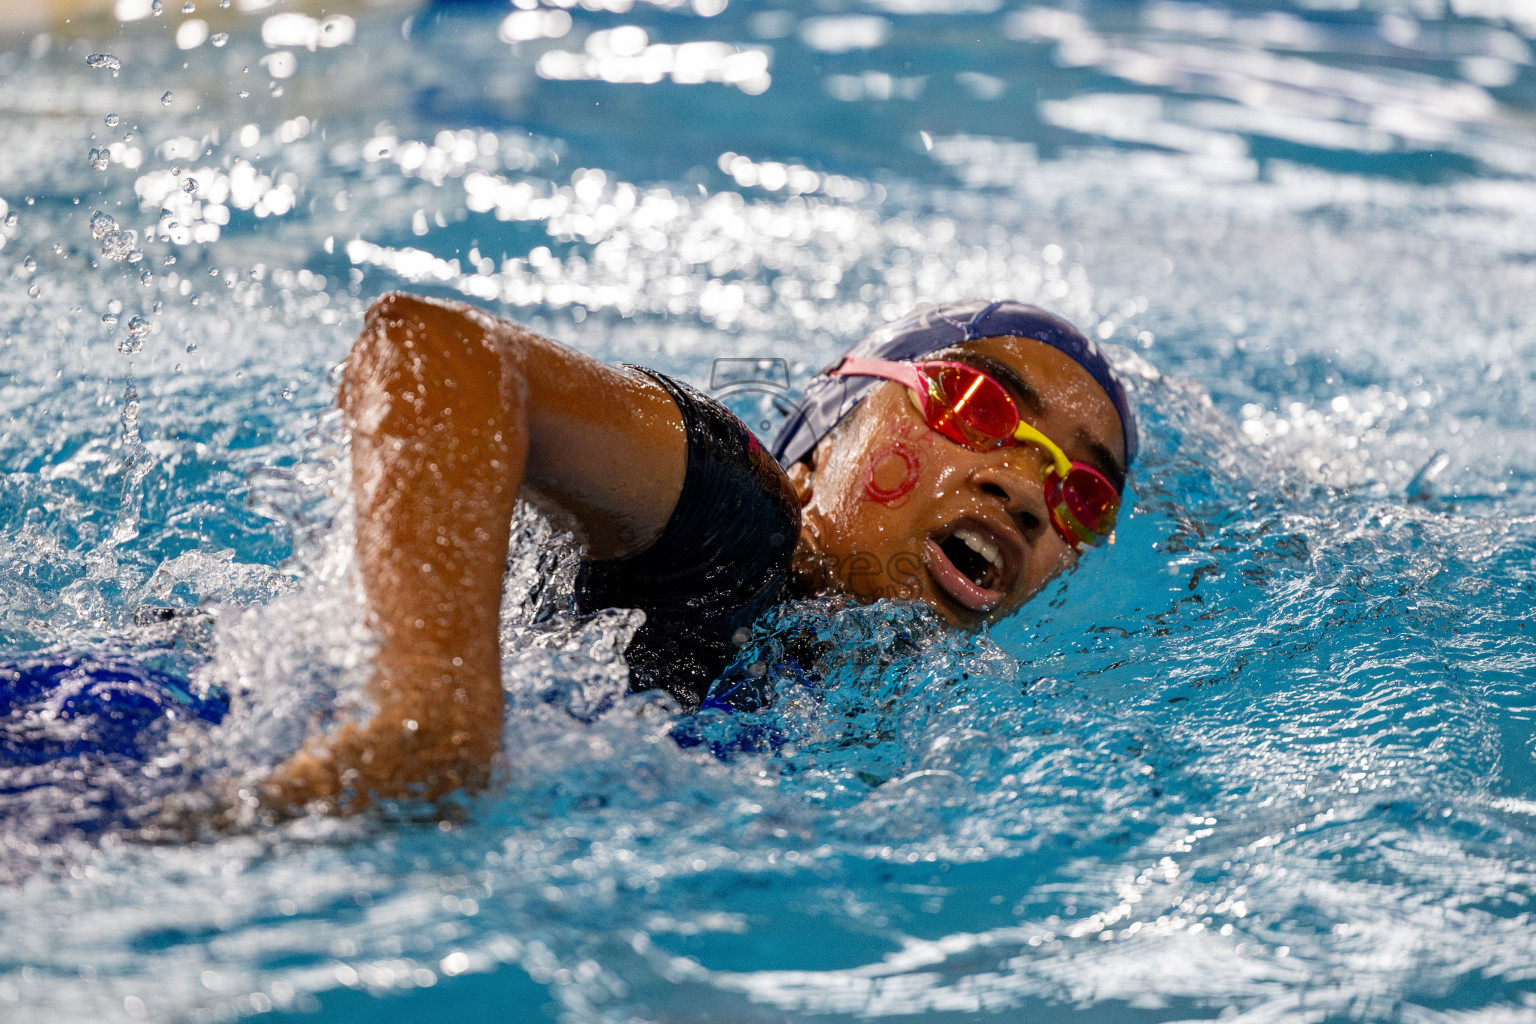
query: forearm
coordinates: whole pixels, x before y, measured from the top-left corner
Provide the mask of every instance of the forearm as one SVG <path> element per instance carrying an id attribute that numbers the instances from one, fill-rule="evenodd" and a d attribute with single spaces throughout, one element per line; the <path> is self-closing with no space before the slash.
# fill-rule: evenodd
<path id="1" fill-rule="evenodd" d="M 487 317 L 483 323 L 402 297 L 389 296 L 375 304 L 349 359 L 339 399 L 352 434 L 352 488 L 355 507 L 358 563 L 368 604 L 381 638 L 380 664 L 461 662 L 476 671 L 494 672 L 501 586 L 512 515 L 529 446 L 522 347 L 494 334 L 499 326 Z"/>
<path id="2" fill-rule="evenodd" d="M 325 798 L 337 809 L 353 810 L 375 799 L 430 798 L 482 780 L 499 746 L 502 700 L 497 643 L 502 573 L 509 541 L 510 522 L 525 461 L 528 435 L 518 346 L 491 334 L 495 322 L 456 315 L 405 297 L 387 296 L 372 307 L 345 369 L 339 400 L 352 436 L 352 489 L 356 515 L 357 562 L 370 617 L 381 641 L 369 694 L 376 707 L 372 717 L 316 739 L 277 772 L 268 787 L 271 800 L 288 806 Z"/>

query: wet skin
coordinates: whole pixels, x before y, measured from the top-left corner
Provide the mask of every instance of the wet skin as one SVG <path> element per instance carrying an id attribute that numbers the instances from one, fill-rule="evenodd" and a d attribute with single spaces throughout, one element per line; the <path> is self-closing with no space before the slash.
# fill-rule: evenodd
<path id="1" fill-rule="evenodd" d="M 790 477 L 802 499 L 802 530 L 794 565 L 797 588 L 806 594 L 842 590 L 864 602 L 886 597 L 923 600 L 953 625 L 974 629 L 1012 614 L 1080 555 L 1051 527 L 1041 478 L 1051 459 L 1038 445 L 1025 444 L 977 453 L 931 431 L 901 385 L 884 381 L 805 461 L 791 468 Z M 1005 337 L 975 341 L 926 357 L 971 362 L 985 369 L 1011 370 L 1017 381 L 1004 380 L 1023 418 L 1060 445 L 1071 459 L 1092 465 L 1119 486 L 1126 470 L 1121 421 L 1108 395 L 1079 364 L 1054 348 L 1032 339 Z M 981 587 L 957 571 L 956 562 L 973 570 L 984 558 L 951 558 L 957 529 L 993 549 L 1002 565 L 986 568 Z"/>

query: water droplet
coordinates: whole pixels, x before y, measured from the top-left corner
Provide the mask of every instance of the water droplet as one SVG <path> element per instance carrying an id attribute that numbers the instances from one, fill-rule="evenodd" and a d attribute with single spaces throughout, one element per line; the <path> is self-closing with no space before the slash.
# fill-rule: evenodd
<path id="1" fill-rule="evenodd" d="M 108 150 L 104 148 L 92 148 L 89 152 L 89 162 L 93 169 L 100 171 L 106 170 L 110 162 L 110 154 Z"/>
<path id="2" fill-rule="evenodd" d="M 147 287 L 152 285 L 154 281 L 154 277 L 152 271 L 148 268 L 142 269 L 139 276 L 142 284 Z"/>
<path id="3" fill-rule="evenodd" d="M 294 398 L 294 393 L 292 389 L 288 387 L 284 387 L 281 392 L 281 397 L 286 401 L 290 401 Z"/>
<path id="4" fill-rule="evenodd" d="M 151 11 L 153 15 L 157 16 L 161 15 L 163 8 L 162 0 L 152 0 L 151 7 Z"/>
<path id="5" fill-rule="evenodd" d="M 249 90 L 242 89 L 238 91 L 237 96 L 240 99 L 244 99 L 249 98 L 250 94 Z"/>
<path id="6" fill-rule="evenodd" d="M 28 288 L 28 295 L 33 298 L 39 297 L 40 293 L 40 285 L 34 284 Z"/>
<path id="7" fill-rule="evenodd" d="M 194 0 L 187 0 L 183 4 L 181 10 L 183 14 L 188 14 L 195 13 L 196 7 Z"/>
<path id="8" fill-rule="evenodd" d="M 86 61 L 89 66 L 93 68 L 111 70 L 115 76 L 121 68 L 121 62 L 116 56 L 106 53 L 92 53 L 87 56 Z"/>
<path id="9" fill-rule="evenodd" d="M 176 257 L 173 255 L 169 255 L 163 258 L 163 265 L 168 267 L 174 265 L 176 262 Z"/>
<path id="10" fill-rule="evenodd" d="M 128 320 L 128 335 L 119 342 L 118 349 L 126 354 L 133 354 L 141 351 L 145 340 L 152 328 L 151 322 L 141 315 L 135 315 Z"/>
<path id="11" fill-rule="evenodd" d="M 199 343 L 194 340 L 188 342 L 185 347 L 186 352 L 193 353 L 197 351 L 199 347 Z"/>
<path id="12" fill-rule="evenodd" d="M 210 39 L 212 46 L 217 47 L 222 47 L 227 44 L 229 37 L 228 33 L 224 32 L 213 33 Z"/>
<path id="13" fill-rule="evenodd" d="M 65 249 L 63 245 L 57 241 L 51 244 L 51 249 L 54 254 L 58 256 L 65 256 Z"/>
<path id="14" fill-rule="evenodd" d="M 124 261 L 137 262 L 143 258 L 143 252 L 135 247 L 137 234 L 133 231 L 121 229 L 113 217 L 101 211 L 95 211 L 91 217 L 90 226 L 93 238 L 99 243 L 102 256 L 111 261 L 118 262 Z"/>
<path id="15" fill-rule="evenodd" d="M 11 212 L 6 215 L 4 223 L 6 227 L 15 227 L 18 222 L 18 214 L 14 212 Z"/>
<path id="16" fill-rule="evenodd" d="M 109 127 L 117 127 L 120 123 L 120 118 L 118 114 L 114 113 L 109 113 L 105 115 L 104 122 Z"/>
<path id="17" fill-rule="evenodd" d="M 189 195 L 193 195 L 197 191 L 199 184 L 196 178 L 188 177 L 181 186 L 183 192 Z"/>
<path id="18" fill-rule="evenodd" d="M 183 372 L 183 363 L 175 363 L 174 366 L 174 372 L 179 373 Z"/>
<path id="19" fill-rule="evenodd" d="M 168 90 L 162 96 L 160 101 L 163 105 L 168 106 L 171 104 L 173 96 L 172 92 Z"/>
<path id="20" fill-rule="evenodd" d="M 111 312 L 101 314 L 101 323 L 108 325 L 116 325 L 119 321 L 119 317 Z"/>
<path id="21" fill-rule="evenodd" d="M 27 255 L 22 262 L 22 267 L 25 272 L 29 274 L 33 273 L 37 270 L 38 264 L 34 257 Z"/>

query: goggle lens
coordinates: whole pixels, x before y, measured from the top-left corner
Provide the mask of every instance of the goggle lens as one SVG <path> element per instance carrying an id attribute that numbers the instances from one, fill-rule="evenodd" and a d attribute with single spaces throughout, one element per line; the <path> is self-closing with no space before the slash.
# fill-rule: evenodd
<path id="1" fill-rule="evenodd" d="M 1091 545 L 1102 544 L 1114 528 L 1120 505 L 1120 496 L 1100 473 L 1082 464 L 1075 464 L 1064 480 L 1053 472 L 1046 479 L 1046 496 L 1053 522 L 1059 532 L 1070 541 Z"/>
<path id="2" fill-rule="evenodd" d="M 931 395 L 941 403 L 941 419 L 947 422 L 935 428 L 959 443 L 982 448 L 998 447 L 1009 440 L 1018 421 L 1018 414 L 1006 389 L 994 379 L 972 368 L 955 364 L 919 366 L 929 385 Z"/>

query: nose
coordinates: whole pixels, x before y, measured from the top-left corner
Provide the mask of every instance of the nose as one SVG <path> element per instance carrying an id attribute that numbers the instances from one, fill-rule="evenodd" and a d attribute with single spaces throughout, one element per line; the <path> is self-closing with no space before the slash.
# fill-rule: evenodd
<path id="1" fill-rule="evenodd" d="M 980 493 L 1001 501 L 1008 514 L 1019 522 L 1026 538 L 1033 542 L 1038 534 L 1049 528 L 1049 513 L 1046 502 L 1042 477 L 1044 465 L 1041 459 L 1031 455 L 1023 455 L 1005 460 L 996 459 L 972 470 L 968 477 L 969 484 Z"/>

